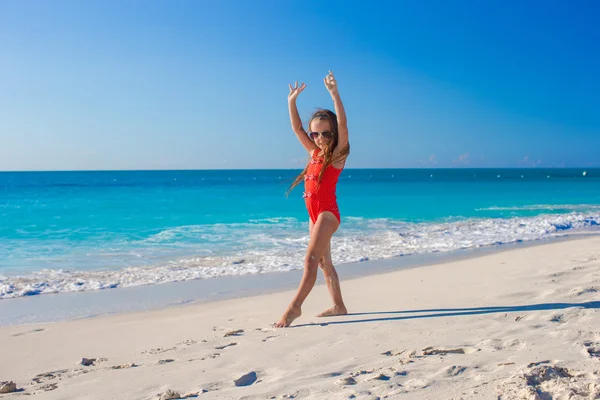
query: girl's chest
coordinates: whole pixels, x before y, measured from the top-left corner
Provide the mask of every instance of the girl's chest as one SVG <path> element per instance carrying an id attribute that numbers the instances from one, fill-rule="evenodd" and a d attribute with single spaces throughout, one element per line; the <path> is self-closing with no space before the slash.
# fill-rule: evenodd
<path id="1" fill-rule="evenodd" d="M 317 172 L 318 173 L 322 170 L 324 163 L 323 159 L 321 158 L 312 158 L 309 162 L 308 168 L 307 172 L 313 173 Z"/>

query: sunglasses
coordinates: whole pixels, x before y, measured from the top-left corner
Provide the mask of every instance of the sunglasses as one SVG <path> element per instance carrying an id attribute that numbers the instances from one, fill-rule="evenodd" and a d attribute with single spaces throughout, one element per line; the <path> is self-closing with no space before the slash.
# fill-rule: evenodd
<path id="1" fill-rule="evenodd" d="M 315 140 L 320 136 L 325 139 L 331 139 L 333 136 L 333 132 L 329 131 L 326 131 L 322 132 L 310 132 L 309 134 L 310 138 L 314 141 Z"/>

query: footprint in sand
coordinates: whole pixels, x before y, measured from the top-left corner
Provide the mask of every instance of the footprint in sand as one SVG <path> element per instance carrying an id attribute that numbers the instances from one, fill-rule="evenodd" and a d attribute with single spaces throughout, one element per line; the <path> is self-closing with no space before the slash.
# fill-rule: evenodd
<path id="1" fill-rule="evenodd" d="M 572 295 L 575 296 L 580 296 L 592 293 L 596 293 L 598 292 L 598 288 L 594 286 L 587 286 L 583 287 L 580 287 L 576 288 L 572 291 Z"/>
<path id="2" fill-rule="evenodd" d="M 499 388 L 501 394 L 497 399 L 504 400 L 519 398 L 532 398 L 542 394 L 544 399 L 561 398 L 598 398 L 599 392 L 597 382 L 597 377 L 593 374 L 587 374 L 556 365 L 551 365 L 548 361 L 540 363 L 532 363 L 527 368 L 516 373 Z"/>
<path id="3" fill-rule="evenodd" d="M 35 388 L 29 393 L 22 393 L 26 395 L 30 395 L 32 394 L 34 395 L 39 393 L 42 391 L 46 392 L 56 390 L 58 387 L 58 383 L 48 383 L 50 384 L 45 384 L 41 386 Z M 25 389 L 21 389 L 17 391 L 22 391 Z"/>
<path id="4" fill-rule="evenodd" d="M 565 323 L 573 320 L 577 320 L 583 317 L 586 317 L 595 312 L 594 310 L 588 309 L 581 307 L 572 307 L 564 310 L 565 311 L 554 313 L 550 318 L 551 322 L 561 323 Z"/>
<path id="5" fill-rule="evenodd" d="M 58 388 L 58 383 L 51 381 L 58 380 L 63 380 L 73 378 L 96 371 L 103 369 L 123 369 L 137 367 L 140 365 L 133 363 L 111 366 L 103 368 L 88 368 L 108 360 L 105 358 L 100 358 L 98 359 L 81 359 L 86 364 L 84 368 L 64 369 L 41 373 L 32 378 L 32 383 L 29 385 L 33 385 L 30 394 L 36 394 L 42 391 L 52 391 Z M 162 360 L 158 363 L 171 362 L 175 360 Z"/>
<path id="6" fill-rule="evenodd" d="M 47 390 L 43 388 L 49 387 L 51 391 L 57 388 L 56 387 L 47 385 L 54 385 L 54 383 L 49 384 L 47 383 L 56 380 L 61 380 L 69 378 L 73 378 L 93 371 L 92 369 L 84 368 L 78 368 L 71 370 L 67 369 L 59 370 L 52 371 L 38 374 L 31 380 L 33 381 L 32 385 L 41 384 L 46 385 L 39 387 L 36 389 Z"/>
<path id="7" fill-rule="evenodd" d="M 69 370 L 66 369 L 60 370 L 43 373 L 37 375 L 31 380 L 39 384 L 44 383 L 50 380 L 56 379 L 61 377 L 69 372 Z"/>

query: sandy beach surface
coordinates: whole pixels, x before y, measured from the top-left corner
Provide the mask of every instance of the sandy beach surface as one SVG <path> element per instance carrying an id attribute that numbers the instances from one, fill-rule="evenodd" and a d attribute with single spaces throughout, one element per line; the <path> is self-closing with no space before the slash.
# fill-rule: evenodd
<path id="1" fill-rule="evenodd" d="M 594 236 L 504 251 L 482 257 L 346 280 L 341 268 L 342 290 L 351 315 L 318 319 L 315 314 L 331 306 L 325 286 L 316 286 L 303 307 L 303 314 L 290 329 L 275 329 L 270 325 L 278 320 L 293 295 L 291 291 L 239 299 L 186 305 L 145 312 L 104 316 L 56 323 L 0 327 L 0 382 L 14 382 L 17 392 L 0 395 L 0 399 L 38 398 L 43 399 L 156 399 L 160 398 L 251 399 L 600 399 L 600 237 Z M 12 390 L 11 384 L 5 384 L 0 390 Z"/>

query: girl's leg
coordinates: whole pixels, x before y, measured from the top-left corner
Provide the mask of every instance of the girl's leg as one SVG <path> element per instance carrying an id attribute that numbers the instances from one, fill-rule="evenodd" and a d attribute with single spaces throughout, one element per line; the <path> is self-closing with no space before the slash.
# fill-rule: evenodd
<path id="1" fill-rule="evenodd" d="M 341 288 L 338 275 L 333 265 L 331 254 L 331 241 L 325 253 L 320 260 L 319 265 L 324 274 L 328 289 L 333 302 L 333 307 L 319 314 L 318 317 L 334 316 L 347 314 L 347 310 L 342 299 Z M 313 222 L 309 217 L 309 236 L 312 235 Z"/>
<path id="2" fill-rule="evenodd" d="M 319 266 L 323 271 L 329 292 L 333 302 L 333 307 L 317 315 L 321 317 L 343 315 L 347 314 L 347 310 L 343 302 L 340 284 L 338 275 L 333 265 L 331 254 L 331 245 L 329 245 L 320 261 Z"/>
<path id="3" fill-rule="evenodd" d="M 325 253 L 320 259 L 319 266 L 324 274 L 327 287 L 333 302 L 333 307 L 319 314 L 318 317 L 334 316 L 347 314 L 347 310 L 342 299 L 341 288 L 338 275 L 333 265 L 331 254 L 331 241 Z M 312 235 L 313 222 L 309 217 L 309 236 Z"/>
<path id="4" fill-rule="evenodd" d="M 330 212 L 323 212 L 318 217 L 313 227 L 306 256 L 304 262 L 304 273 L 297 293 L 292 302 L 280 320 L 275 326 L 278 327 L 287 327 L 297 318 L 301 315 L 301 306 L 315 284 L 319 261 L 324 254 L 329 244 L 331 237 L 337 229 L 339 225 L 337 218 Z"/>

